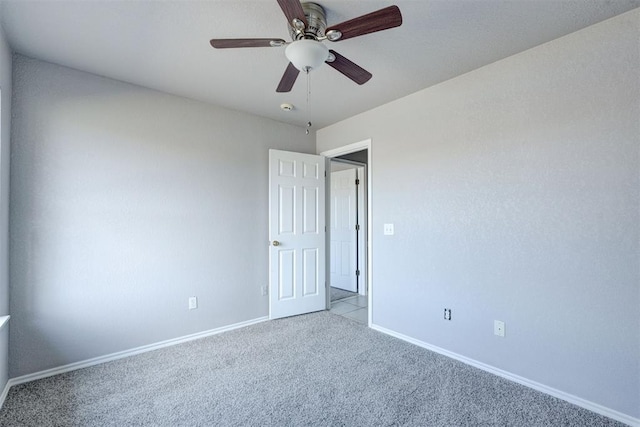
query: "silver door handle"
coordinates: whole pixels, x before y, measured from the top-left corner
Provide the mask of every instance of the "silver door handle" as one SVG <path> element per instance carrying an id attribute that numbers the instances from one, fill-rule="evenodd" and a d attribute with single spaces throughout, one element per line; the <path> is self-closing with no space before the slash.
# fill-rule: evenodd
<path id="1" fill-rule="evenodd" d="M 280 242 L 276 240 L 275 239 L 272 243 L 273 246 L 279 246 L 280 244 Z"/>

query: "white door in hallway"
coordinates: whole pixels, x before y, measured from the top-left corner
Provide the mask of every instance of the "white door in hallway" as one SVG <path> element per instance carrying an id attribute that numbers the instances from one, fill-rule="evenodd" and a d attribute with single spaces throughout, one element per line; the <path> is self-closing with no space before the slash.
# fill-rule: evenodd
<path id="1" fill-rule="evenodd" d="M 270 241 L 269 258 L 270 269 L 269 280 L 269 302 L 270 318 L 274 319 L 326 309 L 325 254 L 325 158 L 321 156 L 276 150 L 269 150 L 269 237 Z"/>
<path id="2" fill-rule="evenodd" d="M 331 229 L 330 238 L 330 286 L 357 293 L 357 232 L 356 228 L 357 220 L 357 203 L 356 168 L 339 171 L 332 171 L 330 176 L 331 188 L 330 225 Z"/>

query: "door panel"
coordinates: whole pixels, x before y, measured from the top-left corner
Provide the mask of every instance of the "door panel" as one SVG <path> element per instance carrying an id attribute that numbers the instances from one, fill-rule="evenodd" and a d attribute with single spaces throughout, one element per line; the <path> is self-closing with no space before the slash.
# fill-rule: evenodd
<path id="1" fill-rule="evenodd" d="M 278 275 L 278 298 L 281 300 L 292 299 L 295 295 L 295 278 L 294 274 L 295 270 L 295 255 L 294 251 L 288 250 L 280 250 L 278 253 L 278 266 L 279 270 Z"/>
<path id="2" fill-rule="evenodd" d="M 303 234 L 318 234 L 319 217 L 318 206 L 319 200 L 318 188 L 303 187 L 304 200 L 303 201 L 303 215 L 304 221 Z"/>
<path id="3" fill-rule="evenodd" d="M 278 188 L 279 194 L 278 200 L 279 208 L 278 215 L 279 233 L 280 235 L 291 234 L 294 232 L 294 228 L 295 214 L 294 210 L 295 206 L 295 187 L 289 187 L 281 186 Z"/>
<path id="4" fill-rule="evenodd" d="M 303 260 L 303 266 L 304 270 L 303 274 L 304 282 L 303 288 L 304 292 L 304 296 L 317 295 L 319 290 L 318 275 L 318 267 L 319 255 L 317 249 L 304 249 L 303 252 L 304 259 Z"/>
<path id="5" fill-rule="evenodd" d="M 269 178 L 270 194 L 269 202 L 270 206 L 269 232 L 271 244 L 269 249 L 270 261 L 270 289 L 269 293 L 270 315 L 272 319 L 326 309 L 325 257 L 325 158 L 320 156 L 275 150 L 269 150 L 270 172 Z"/>

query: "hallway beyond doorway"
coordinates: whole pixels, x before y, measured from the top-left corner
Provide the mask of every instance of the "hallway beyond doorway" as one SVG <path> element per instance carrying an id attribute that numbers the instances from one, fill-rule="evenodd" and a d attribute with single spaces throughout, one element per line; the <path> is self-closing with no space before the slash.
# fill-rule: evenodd
<path id="1" fill-rule="evenodd" d="M 354 295 L 340 300 L 332 301 L 330 312 L 355 321 L 365 325 L 367 324 L 368 314 L 368 302 L 366 296 L 358 295 Z"/>

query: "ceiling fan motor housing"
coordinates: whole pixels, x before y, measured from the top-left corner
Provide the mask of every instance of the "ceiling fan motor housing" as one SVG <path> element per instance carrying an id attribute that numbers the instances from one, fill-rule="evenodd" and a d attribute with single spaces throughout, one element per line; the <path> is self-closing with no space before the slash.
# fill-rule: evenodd
<path id="1" fill-rule="evenodd" d="M 308 24 L 303 31 L 297 31 L 289 22 L 289 30 L 292 40 L 310 39 L 317 40 L 320 38 L 325 36 L 326 22 L 326 17 L 324 9 L 319 4 L 308 2 L 302 3 L 302 5 Z"/>

